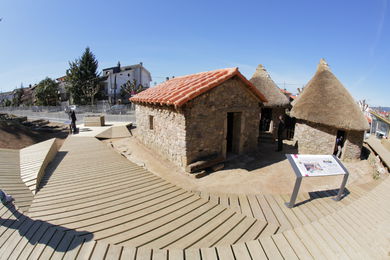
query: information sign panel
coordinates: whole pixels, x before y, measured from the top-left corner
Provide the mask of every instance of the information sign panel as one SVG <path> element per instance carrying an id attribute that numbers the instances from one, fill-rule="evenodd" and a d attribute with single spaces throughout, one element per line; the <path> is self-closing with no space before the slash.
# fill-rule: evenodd
<path id="1" fill-rule="evenodd" d="M 290 202 L 286 203 L 286 206 L 290 208 L 294 207 L 295 203 L 303 177 L 315 177 L 337 175 L 344 175 L 344 177 L 340 188 L 335 200 L 340 200 L 344 190 L 349 174 L 347 170 L 336 156 L 332 155 L 311 155 L 289 154 L 285 154 L 290 163 L 297 177 L 296 180 L 293 192 L 291 196 Z"/>

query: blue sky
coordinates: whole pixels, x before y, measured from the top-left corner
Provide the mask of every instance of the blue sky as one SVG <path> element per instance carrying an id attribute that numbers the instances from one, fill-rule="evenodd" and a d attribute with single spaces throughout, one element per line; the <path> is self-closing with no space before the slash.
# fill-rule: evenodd
<path id="1" fill-rule="evenodd" d="M 141 62 L 152 73 L 153 81 L 160 82 L 167 76 L 177 76 L 221 68 L 238 66 L 244 75 L 250 79 L 258 64 L 264 64 L 275 82 L 293 92 L 306 83 L 313 76 L 320 58 L 325 58 L 335 74 L 356 99 L 367 99 L 370 105 L 390 106 L 390 0 L 375 0 L 279 1 L 202 1 L 144 1 L 36 0 L 32 1 L 12 0 L 0 0 L 0 91 L 8 91 L 20 86 L 36 83 L 47 76 L 54 78 L 64 75 L 70 61 L 80 56 L 87 45 L 98 58 L 100 69 L 116 65 L 119 60 L 123 66 Z"/>

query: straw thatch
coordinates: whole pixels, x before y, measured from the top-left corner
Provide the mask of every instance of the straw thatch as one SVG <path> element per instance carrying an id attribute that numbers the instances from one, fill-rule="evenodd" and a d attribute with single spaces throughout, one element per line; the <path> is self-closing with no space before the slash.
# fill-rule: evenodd
<path id="1" fill-rule="evenodd" d="M 282 93 L 278 87 L 271 78 L 270 76 L 261 63 L 257 68 L 250 81 L 264 95 L 269 102 L 264 103 L 264 107 L 283 107 L 289 105 L 289 101 L 287 97 Z"/>
<path id="2" fill-rule="evenodd" d="M 312 122 L 330 126 L 340 129 L 363 131 L 369 129 L 368 123 L 358 105 L 348 91 L 334 75 L 330 70 L 325 60 L 321 59 L 317 71 L 312 79 L 308 83 L 292 108 L 290 115 L 296 118 Z"/>

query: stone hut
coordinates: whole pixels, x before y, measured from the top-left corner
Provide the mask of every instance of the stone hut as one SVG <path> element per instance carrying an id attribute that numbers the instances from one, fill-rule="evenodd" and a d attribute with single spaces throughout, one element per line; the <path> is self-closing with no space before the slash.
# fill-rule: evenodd
<path id="1" fill-rule="evenodd" d="M 157 86 L 142 92 L 129 99 L 136 104 L 136 117 L 138 137 L 146 146 L 154 150 L 180 167 L 184 167 L 196 161 L 215 156 L 226 157 L 229 153 L 240 154 L 257 149 L 258 128 L 262 103 L 267 101 L 264 95 L 235 68 L 229 68 L 173 78 Z"/>
<path id="2" fill-rule="evenodd" d="M 264 104 L 261 110 L 261 117 L 259 129 L 261 131 L 268 132 L 268 131 L 272 133 L 276 138 L 278 117 L 285 114 L 285 110 L 289 107 L 290 103 L 288 98 L 281 92 L 279 88 L 271 78 L 269 74 L 264 67 L 260 64 L 257 68 L 255 72 L 250 80 L 261 93 L 263 93 L 268 102 Z"/>
<path id="3" fill-rule="evenodd" d="M 344 137 L 344 142 L 341 159 L 358 159 L 361 153 L 361 149 L 364 137 L 364 131 L 370 128 L 368 123 L 356 102 L 348 91 L 334 75 L 325 60 L 321 59 L 318 69 L 314 76 L 308 83 L 293 105 L 290 115 L 297 118 L 294 139 L 297 141 L 299 153 L 308 154 L 333 154 L 336 147 L 336 139 L 339 135 Z"/>

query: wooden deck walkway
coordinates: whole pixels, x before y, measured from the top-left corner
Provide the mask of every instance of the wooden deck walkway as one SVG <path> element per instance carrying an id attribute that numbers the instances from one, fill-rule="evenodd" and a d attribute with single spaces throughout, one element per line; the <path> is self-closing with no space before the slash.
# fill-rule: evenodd
<path id="1" fill-rule="evenodd" d="M 49 140 L 35 144 L 20 150 L 20 167 L 21 171 L 20 174 L 23 181 L 30 190 L 35 194 L 38 186 L 39 186 L 41 179 L 44 175 L 47 165 L 52 161 L 56 154 L 58 150 L 55 138 Z"/>
<path id="2" fill-rule="evenodd" d="M 28 211 L 28 216 L 34 219 L 38 219 L 70 229 L 92 233 L 95 240 L 117 245 L 130 245 L 136 247 L 165 248 L 173 248 L 208 247 L 216 245 L 231 244 L 253 240 L 262 235 L 269 235 L 274 233 L 278 227 L 267 222 L 243 215 L 213 202 L 201 198 L 195 194 L 184 190 L 165 181 L 142 168 L 130 162 L 103 143 L 94 138 L 71 137 L 67 139 L 53 162 L 53 174 L 49 175 L 47 180 L 43 180 L 44 185 L 34 199 L 32 205 Z"/>
<path id="3" fill-rule="evenodd" d="M 20 174 L 20 155 L 19 150 L 4 149 L 0 149 L 0 189 L 4 190 L 15 198 L 17 204 L 23 211 L 27 211 L 31 204 L 33 199 L 33 194 L 28 188 L 22 180 Z"/>
<path id="4" fill-rule="evenodd" d="M 42 181 L 42 187 L 35 197 L 31 207 L 25 212 L 9 203 L 7 207 L 0 204 L 0 259 L 187 259 L 370 259 L 390 259 L 390 178 L 363 188 L 348 187 L 352 193 L 340 202 L 330 200 L 331 192 L 315 192 L 306 198 L 303 194 L 301 200 L 309 200 L 292 209 L 283 206 L 288 197 L 281 195 L 249 195 L 197 194 L 178 188 L 130 162 L 94 138 L 70 137 L 65 143 L 50 166 L 48 174 Z"/>
<path id="5" fill-rule="evenodd" d="M 44 222 L 32 219 L 20 213 L 16 208 L 0 206 L 0 259 L 157 259 L 174 260 L 183 259 L 234 259 L 238 260 L 255 259 L 388 259 L 390 251 L 390 208 L 389 201 L 390 178 L 387 179 L 365 195 L 330 215 L 297 228 L 291 229 L 275 235 L 265 236 L 255 240 L 229 245 L 183 249 L 164 249 L 115 245 L 95 240 L 89 235 L 80 236 L 80 233 Z"/>
<path id="6" fill-rule="evenodd" d="M 197 193 L 203 198 L 222 205 L 233 210 L 238 213 L 274 224 L 280 227 L 276 233 L 279 233 L 292 228 L 299 227 L 305 224 L 310 223 L 339 210 L 364 195 L 376 186 L 380 182 L 373 181 L 372 183 L 366 184 L 362 187 L 354 185 L 348 185 L 347 194 L 341 201 L 336 202 L 332 199 L 337 195 L 338 189 L 321 191 L 315 191 L 308 193 L 299 193 L 296 203 L 299 206 L 289 209 L 284 204 L 290 200 L 290 194 L 271 195 L 261 194 L 248 195 L 226 194 L 216 194 L 205 192 L 201 192 Z"/>

